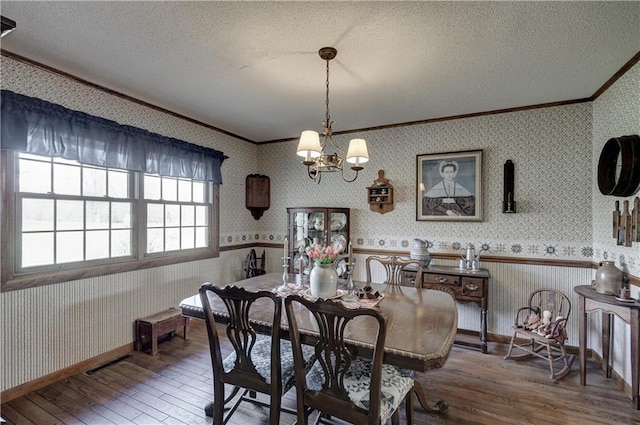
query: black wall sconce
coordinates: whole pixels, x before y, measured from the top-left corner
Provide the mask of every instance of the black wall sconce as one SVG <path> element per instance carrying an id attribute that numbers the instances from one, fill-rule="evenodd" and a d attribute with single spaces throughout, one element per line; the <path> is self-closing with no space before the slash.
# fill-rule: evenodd
<path id="1" fill-rule="evenodd" d="M 507 160 L 504 165 L 504 182 L 503 205 L 502 213 L 516 213 L 516 204 L 514 196 L 514 164 L 511 160 Z"/>

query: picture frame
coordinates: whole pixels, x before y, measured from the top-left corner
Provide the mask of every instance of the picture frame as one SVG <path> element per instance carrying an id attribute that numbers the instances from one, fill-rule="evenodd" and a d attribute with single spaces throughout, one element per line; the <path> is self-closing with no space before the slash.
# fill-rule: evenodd
<path id="1" fill-rule="evenodd" d="M 416 221 L 483 221 L 483 192 L 482 188 L 483 172 L 483 150 L 463 151 L 416 155 Z"/>

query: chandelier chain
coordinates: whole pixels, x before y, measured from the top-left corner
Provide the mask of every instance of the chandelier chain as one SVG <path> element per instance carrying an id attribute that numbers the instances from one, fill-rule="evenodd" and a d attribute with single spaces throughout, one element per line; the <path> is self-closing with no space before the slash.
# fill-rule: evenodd
<path id="1" fill-rule="evenodd" d="M 326 101 L 325 128 L 327 129 L 331 129 L 330 117 L 329 106 L 329 60 L 328 58 L 326 61 Z"/>

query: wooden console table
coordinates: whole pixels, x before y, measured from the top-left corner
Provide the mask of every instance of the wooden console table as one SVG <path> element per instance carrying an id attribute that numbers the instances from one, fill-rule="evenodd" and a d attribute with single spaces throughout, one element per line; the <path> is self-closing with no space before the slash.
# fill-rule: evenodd
<path id="1" fill-rule="evenodd" d="M 475 303 L 481 308 L 480 323 L 480 343 L 476 344 L 463 341 L 456 341 L 457 344 L 470 346 L 480 348 L 482 353 L 487 353 L 487 319 L 488 297 L 488 289 L 490 274 L 487 269 L 469 270 L 464 270 L 450 266 L 430 266 L 423 269 L 423 279 L 422 287 L 429 289 L 440 287 L 448 288 L 452 290 L 456 301 L 464 303 Z M 416 276 L 416 270 L 412 271 L 409 267 L 403 271 L 402 284 L 413 286 Z"/>
<path id="2" fill-rule="evenodd" d="M 628 303 L 617 301 L 613 295 L 605 295 L 597 293 L 593 287 L 588 285 L 574 287 L 575 292 L 579 295 L 579 345 L 580 367 L 580 385 L 586 385 L 587 314 L 598 311 L 602 312 L 602 363 L 603 375 L 606 379 L 611 377 L 611 368 L 609 364 L 609 355 L 613 330 L 613 322 L 610 315 L 614 314 L 631 326 L 631 339 L 632 393 L 632 401 L 635 409 L 640 411 L 640 398 L 638 394 L 640 378 L 639 344 L 638 333 L 640 329 L 640 302 Z"/>

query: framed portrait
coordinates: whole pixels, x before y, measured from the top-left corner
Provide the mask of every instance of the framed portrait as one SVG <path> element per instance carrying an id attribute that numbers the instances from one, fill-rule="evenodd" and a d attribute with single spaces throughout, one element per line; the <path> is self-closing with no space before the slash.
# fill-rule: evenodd
<path id="1" fill-rule="evenodd" d="M 478 149 L 473 151 L 464 151 L 417 155 L 416 208 L 416 221 L 482 221 L 482 207 L 483 203 L 482 182 L 482 165 L 483 151 Z"/>

